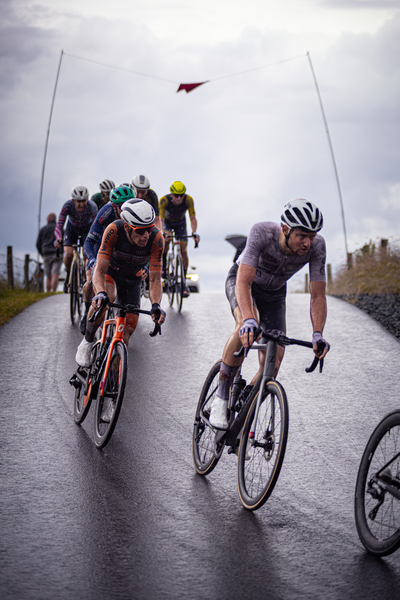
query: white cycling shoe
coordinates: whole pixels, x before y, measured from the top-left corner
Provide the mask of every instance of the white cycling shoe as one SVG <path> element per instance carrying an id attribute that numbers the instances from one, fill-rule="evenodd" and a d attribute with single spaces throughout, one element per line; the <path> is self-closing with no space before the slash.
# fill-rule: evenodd
<path id="1" fill-rule="evenodd" d="M 228 401 L 216 396 L 213 401 L 209 418 L 209 422 L 216 428 L 224 430 L 228 428 L 228 420 L 227 415 L 228 405 Z"/>
<path id="2" fill-rule="evenodd" d="M 83 339 L 78 347 L 75 359 L 78 365 L 82 367 L 89 367 L 91 363 L 91 353 L 93 345 L 93 342 L 88 342 L 84 337 Z"/>

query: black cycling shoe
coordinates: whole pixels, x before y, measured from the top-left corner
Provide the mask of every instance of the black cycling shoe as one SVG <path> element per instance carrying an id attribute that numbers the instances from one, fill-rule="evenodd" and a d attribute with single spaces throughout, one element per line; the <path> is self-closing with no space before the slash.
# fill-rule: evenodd
<path id="1" fill-rule="evenodd" d="M 69 288 L 68 277 L 66 277 L 65 281 L 64 279 L 63 292 L 67 294 L 69 290 Z"/>
<path id="2" fill-rule="evenodd" d="M 186 298 L 190 296 L 190 292 L 187 286 L 184 284 L 182 296 L 184 298 Z"/>
<path id="3" fill-rule="evenodd" d="M 79 329 L 83 336 L 84 335 L 85 335 L 86 330 L 86 326 L 87 314 L 85 314 L 81 319 L 79 325 Z"/>

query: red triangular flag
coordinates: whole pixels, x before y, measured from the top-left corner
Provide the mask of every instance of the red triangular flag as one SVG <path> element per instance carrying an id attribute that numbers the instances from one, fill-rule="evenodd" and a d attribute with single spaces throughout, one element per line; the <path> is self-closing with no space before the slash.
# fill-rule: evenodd
<path id="1" fill-rule="evenodd" d="M 188 93 L 198 87 L 208 82 L 209 81 L 205 81 L 200 83 L 186 84 L 180 84 L 178 89 L 177 92 L 184 90 L 187 94 Z"/>

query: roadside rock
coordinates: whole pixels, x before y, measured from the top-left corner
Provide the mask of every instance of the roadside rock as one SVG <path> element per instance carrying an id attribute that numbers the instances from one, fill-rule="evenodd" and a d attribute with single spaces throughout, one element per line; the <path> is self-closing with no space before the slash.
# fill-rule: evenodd
<path id="1" fill-rule="evenodd" d="M 400 340 L 400 296 L 393 294 L 386 294 L 382 295 L 374 294 L 344 295 L 334 295 L 334 296 L 353 304 L 371 316 L 385 327 L 391 333 Z"/>

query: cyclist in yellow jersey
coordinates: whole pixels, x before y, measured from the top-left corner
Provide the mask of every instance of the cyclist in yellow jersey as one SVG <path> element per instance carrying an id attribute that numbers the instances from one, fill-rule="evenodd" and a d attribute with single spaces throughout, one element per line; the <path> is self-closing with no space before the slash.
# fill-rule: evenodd
<path id="1" fill-rule="evenodd" d="M 197 221 L 195 211 L 193 198 L 186 193 L 186 187 L 181 181 L 174 181 L 170 187 L 170 194 L 163 196 L 160 200 L 160 217 L 165 237 L 165 245 L 163 261 L 163 269 L 165 273 L 166 255 L 168 251 L 170 240 L 168 233 L 172 230 L 175 232 L 176 238 L 180 238 L 180 245 L 183 263 L 185 279 L 189 262 L 187 250 L 187 240 L 183 238 L 187 236 L 186 217 L 186 213 L 188 210 L 192 232 L 196 244 L 200 241 L 200 237 L 197 233 Z M 185 283 L 183 297 L 189 296 L 189 291 Z"/>

